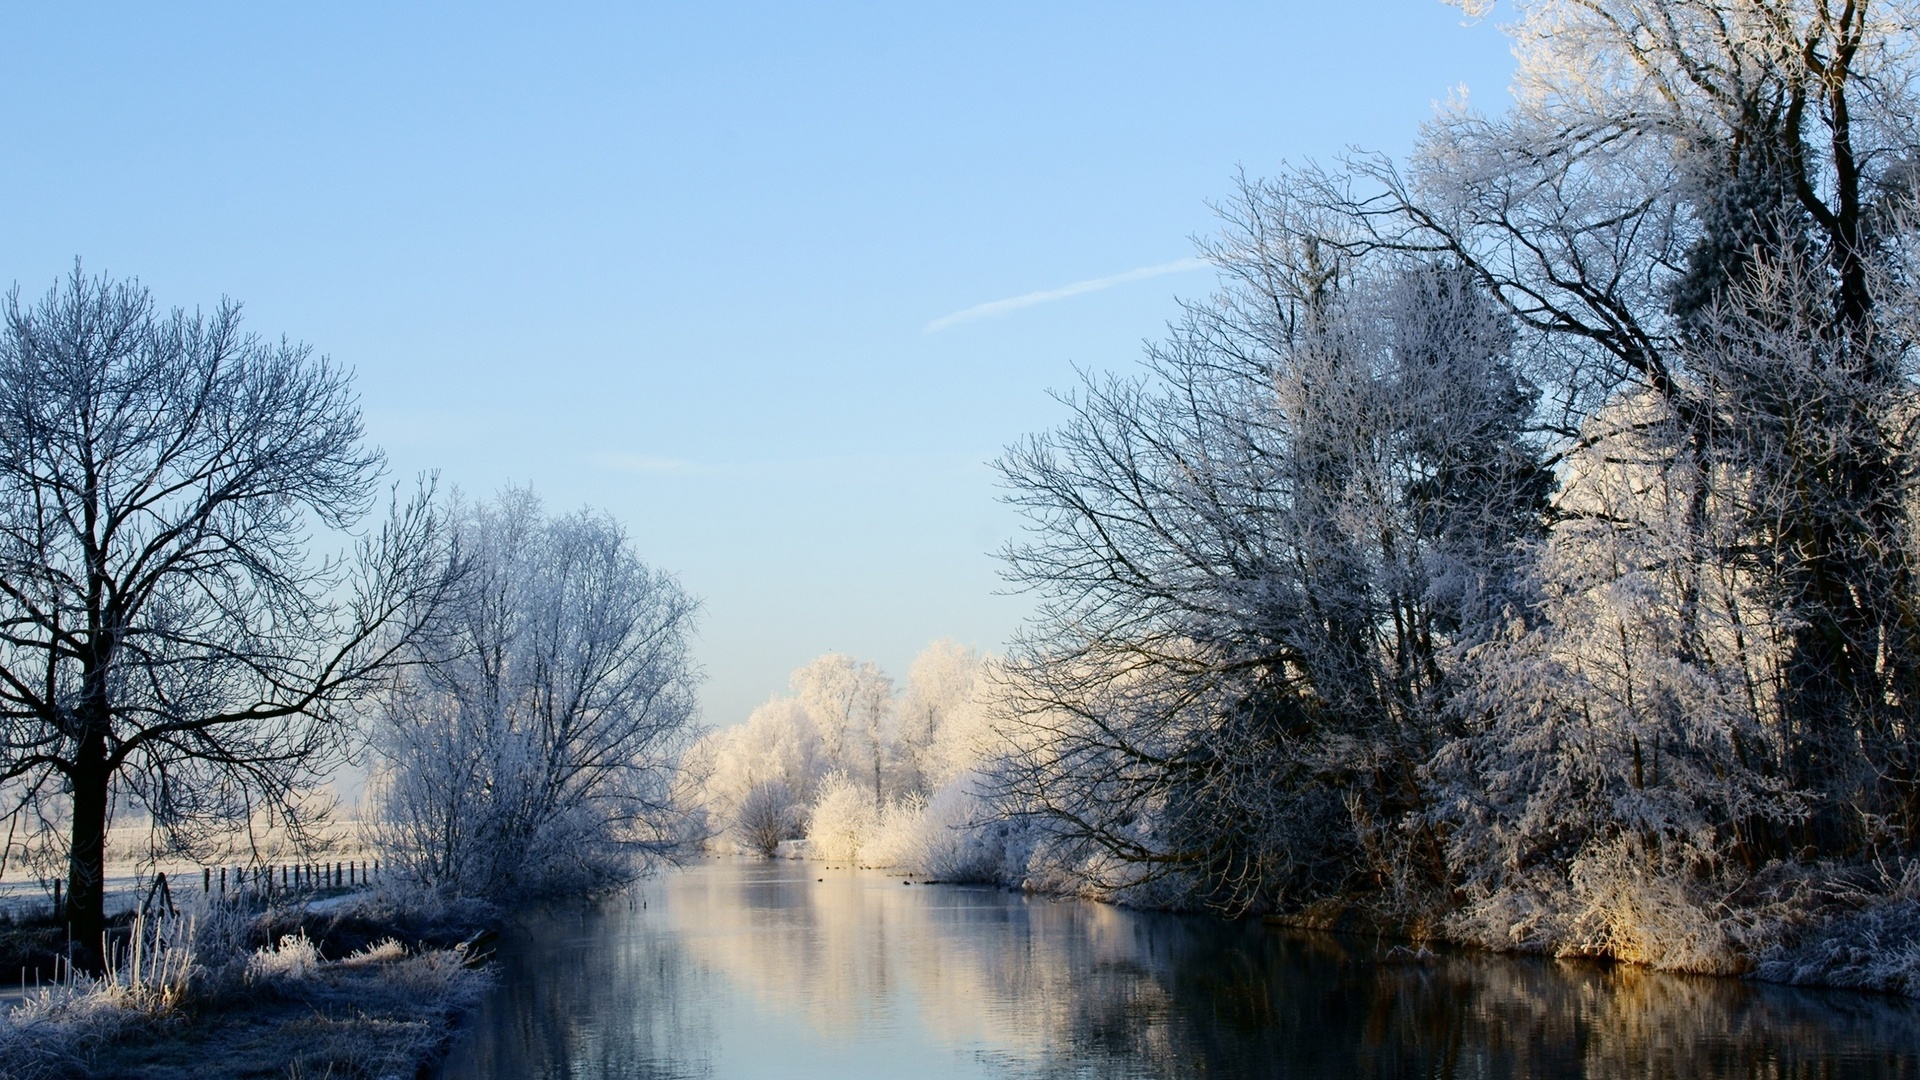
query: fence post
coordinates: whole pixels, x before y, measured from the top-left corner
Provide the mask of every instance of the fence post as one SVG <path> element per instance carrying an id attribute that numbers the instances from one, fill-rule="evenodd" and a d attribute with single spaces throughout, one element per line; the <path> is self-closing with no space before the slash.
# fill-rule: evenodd
<path id="1" fill-rule="evenodd" d="M 211 895 L 212 890 L 211 867 L 203 867 L 203 894 Z"/>

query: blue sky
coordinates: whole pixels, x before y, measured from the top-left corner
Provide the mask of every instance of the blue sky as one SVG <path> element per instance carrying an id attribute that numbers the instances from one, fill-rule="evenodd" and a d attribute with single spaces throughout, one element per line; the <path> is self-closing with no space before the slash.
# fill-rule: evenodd
<path id="1" fill-rule="evenodd" d="M 925 642 L 948 635 L 992 650 L 1016 627 L 1029 602 L 1004 590 L 992 552 L 1018 530 L 989 465 L 1005 444 L 1060 417 L 1047 391 L 1071 386 L 1075 368 L 1126 369 L 1187 296 L 1210 288 L 1190 249 L 1238 169 L 1257 175 L 1356 145 L 1401 154 L 1450 88 L 1465 84 L 1481 108 L 1501 105 L 1512 61 L 1493 22 L 1470 25 L 1437 0 L 1271 1 L 1259 4 L 675 5 L 50 5 L 11 7 L 1 45 L 0 278 L 37 295 L 79 255 L 91 270 L 138 276 L 168 305 L 242 299 L 253 330 L 300 339 L 356 370 L 371 432 L 402 477 L 427 468 L 474 494 L 530 483 L 558 510 L 590 503 L 623 519 L 648 561 L 675 571 L 706 604 L 701 644 L 708 721 L 730 724 L 784 683 L 788 670 L 829 648 L 876 659 L 898 675 Z"/>

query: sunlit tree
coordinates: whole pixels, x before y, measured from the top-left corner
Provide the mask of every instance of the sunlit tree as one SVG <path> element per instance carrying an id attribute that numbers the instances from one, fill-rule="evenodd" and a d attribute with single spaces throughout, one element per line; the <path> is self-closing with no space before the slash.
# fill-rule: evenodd
<path id="1" fill-rule="evenodd" d="M 382 702 L 376 733 L 376 807 L 382 841 L 403 868 L 426 884 L 462 894 L 494 898 L 589 890 L 613 885 L 687 840 L 674 794 L 675 769 L 695 732 L 697 672 L 688 652 L 697 606 L 672 577 L 642 563 L 616 521 L 587 511 L 551 518 L 531 491 L 514 488 L 492 502 L 455 506 L 454 535 L 464 572 L 458 589 L 416 645 L 416 664 Z"/>

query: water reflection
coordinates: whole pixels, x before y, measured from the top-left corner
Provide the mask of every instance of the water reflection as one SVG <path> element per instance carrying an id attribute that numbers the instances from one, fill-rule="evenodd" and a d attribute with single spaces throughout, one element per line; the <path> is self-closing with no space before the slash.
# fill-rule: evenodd
<path id="1" fill-rule="evenodd" d="M 897 878 L 796 864 L 719 860 L 673 873 L 602 909 L 552 915 L 527 926 L 505 953 L 503 978 L 443 1068 L 445 1077 L 569 1077 L 599 1080 L 693 1077 L 1343 1077 L 1675 1076 L 1688 1077 L 1920 1077 L 1920 1005 L 1900 999 L 1657 975 L 1636 969 L 1461 955 L 1403 964 L 1368 940 L 1281 933 L 1255 925 L 1142 913 L 975 888 L 902 886 Z"/>

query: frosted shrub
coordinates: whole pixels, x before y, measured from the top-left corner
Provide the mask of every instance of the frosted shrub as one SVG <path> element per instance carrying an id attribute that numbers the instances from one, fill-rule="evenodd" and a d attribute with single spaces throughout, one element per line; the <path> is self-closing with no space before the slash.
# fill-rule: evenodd
<path id="1" fill-rule="evenodd" d="M 735 815 L 734 836 L 740 844 L 764 857 L 774 857 L 782 842 L 793 838 L 800 822 L 800 815 L 793 792 L 784 780 L 776 779 L 754 785 L 741 800 Z"/>
<path id="2" fill-rule="evenodd" d="M 137 917 L 128 940 L 110 950 L 107 969 L 97 978 L 75 973 L 32 993 L 10 1010 L 0 1006 L 0 1077 L 69 1076 L 75 1048 L 109 1042 L 128 1031 L 178 1012 L 200 971 L 195 954 L 196 921 L 191 915 L 149 918 Z"/>
<path id="3" fill-rule="evenodd" d="M 812 855 L 832 863 L 854 864 L 859 861 L 863 850 L 874 838 L 879 826 L 879 810 L 870 790 L 851 781 L 841 773 L 826 779 L 811 816 L 807 837 Z"/>
<path id="4" fill-rule="evenodd" d="M 842 778 L 830 778 L 814 811 L 808 837 L 808 854 L 829 862 L 901 870 L 945 881 L 1000 881 L 1008 877 L 1009 837 L 1018 831 L 974 792 L 971 775 L 951 783 L 928 798 L 912 795 L 878 806 L 867 789 Z"/>
<path id="5" fill-rule="evenodd" d="M 96 977 L 75 973 L 26 1000 L 15 1019 L 58 1023 L 97 1022 L 115 1012 L 153 1016 L 168 1014 L 183 1001 L 198 969 L 195 954 L 196 920 L 190 916 L 147 918 L 144 914 L 135 918 L 128 940 L 110 948 L 106 970 Z"/>
<path id="6" fill-rule="evenodd" d="M 350 954 L 339 961 L 342 966 L 354 967 L 392 963 L 406 958 L 406 948 L 394 938 L 388 938 L 371 944 Z"/>
<path id="7" fill-rule="evenodd" d="M 317 971 L 321 961 L 317 948 L 304 934 L 283 936 L 275 947 L 258 949 L 247 961 L 246 974 L 249 982 L 258 982 L 306 979 Z"/>
<path id="8" fill-rule="evenodd" d="M 1571 877 L 1574 908 L 1569 929 L 1572 937 L 1561 951 L 1607 956 L 1660 969 L 1710 974 L 1735 974 L 1744 967 L 1720 918 L 1699 896 L 1686 863 L 1699 853 L 1686 850 L 1662 860 L 1650 857 L 1639 844 L 1623 838 L 1600 846 L 1574 861 Z"/>
<path id="9" fill-rule="evenodd" d="M 881 807 L 876 816 L 875 828 L 860 854 L 861 863 L 868 866 L 920 872 L 925 860 L 925 850 L 927 801 L 916 794 Z"/>
<path id="10" fill-rule="evenodd" d="M 1847 912 L 1804 929 L 1790 941 L 1778 943 L 1762 952 L 1754 974 L 1763 980 L 1793 984 L 1836 986 L 1901 994 L 1920 999 L 1920 861 L 1905 862 L 1898 877 L 1884 883 L 1884 896 L 1866 903 L 1861 910 Z"/>
<path id="11" fill-rule="evenodd" d="M 1005 876 L 1009 823 L 995 820 L 995 812 L 973 791 L 971 776 L 966 776 L 937 792 L 920 814 L 916 870 L 932 878 L 945 881 L 999 882 Z"/>

